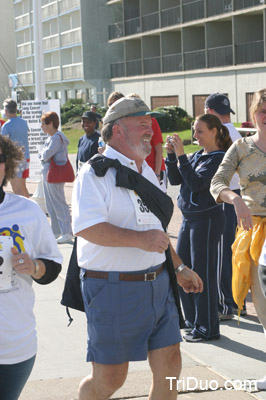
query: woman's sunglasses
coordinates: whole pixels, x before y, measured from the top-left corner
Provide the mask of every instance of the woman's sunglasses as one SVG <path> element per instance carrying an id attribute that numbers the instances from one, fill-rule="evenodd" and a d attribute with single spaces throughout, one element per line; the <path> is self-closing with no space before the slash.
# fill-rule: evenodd
<path id="1" fill-rule="evenodd" d="M 0 163 L 5 163 L 7 159 L 7 156 L 4 154 L 0 154 Z"/>

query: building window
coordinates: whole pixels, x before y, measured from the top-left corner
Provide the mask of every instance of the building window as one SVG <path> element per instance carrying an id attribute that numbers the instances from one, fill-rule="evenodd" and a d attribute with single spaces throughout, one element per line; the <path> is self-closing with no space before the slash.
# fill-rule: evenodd
<path id="1" fill-rule="evenodd" d="M 194 118 L 199 115 L 204 114 L 204 107 L 206 98 L 210 95 L 208 94 L 206 95 L 193 95 L 193 116 Z"/>
<path id="2" fill-rule="evenodd" d="M 83 94 L 82 89 L 76 89 L 75 92 L 75 97 L 76 99 L 80 99 L 84 96 L 81 95 Z"/>
<path id="3" fill-rule="evenodd" d="M 158 107 L 171 106 L 178 106 L 179 104 L 179 96 L 152 96 L 151 99 L 151 108 L 153 109 Z"/>
<path id="4" fill-rule="evenodd" d="M 51 91 L 47 91 L 46 94 L 46 99 L 52 99 L 52 92 Z"/>
<path id="5" fill-rule="evenodd" d="M 66 101 L 70 101 L 68 100 L 72 99 L 72 90 L 70 89 L 68 90 L 66 90 L 65 93 L 65 97 Z"/>
<path id="6" fill-rule="evenodd" d="M 55 90 L 55 99 L 59 99 L 61 102 L 61 91 L 57 90 L 56 92 Z"/>
<path id="7" fill-rule="evenodd" d="M 254 93 L 254 92 L 250 93 L 246 93 L 246 121 L 248 121 L 253 122 L 250 115 L 250 107 L 253 99 Z"/>

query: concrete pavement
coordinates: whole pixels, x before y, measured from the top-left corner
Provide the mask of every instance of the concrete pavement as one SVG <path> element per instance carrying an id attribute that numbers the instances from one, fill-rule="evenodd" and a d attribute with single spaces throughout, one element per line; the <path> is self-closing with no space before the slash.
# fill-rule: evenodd
<path id="1" fill-rule="evenodd" d="M 241 317 L 239 326 L 236 318 L 230 321 L 221 322 L 221 340 L 204 343 L 182 343 L 181 348 L 183 363 L 179 386 L 180 392 L 179 399 L 203 400 L 213 398 L 219 400 L 232 399 L 237 400 L 266 399 L 266 392 L 257 392 L 254 387 L 249 385 L 253 379 L 258 379 L 266 375 L 265 339 L 262 328 L 255 315 L 253 306 L 249 299 L 247 306 L 249 316 Z M 52 284 L 45 286 L 41 286 L 34 283 L 36 298 L 35 312 L 37 320 L 38 340 L 39 345 L 36 362 L 30 378 L 20 398 L 22 400 L 72 400 L 77 399 L 77 388 L 81 379 L 90 372 L 91 368 L 86 362 L 86 319 L 84 314 L 75 310 L 71 311 L 74 320 L 68 328 L 68 319 L 64 307 L 60 305 L 60 301 L 67 267 L 72 248 L 71 244 L 58 245 L 64 258 L 62 271 L 58 279 Z M 123 386 L 111 399 L 147 400 L 151 378 L 148 361 L 136 363 L 131 363 L 127 380 Z M 176 207 L 169 229 L 171 239 L 175 245 L 181 216 L 179 211 Z M 69 204 L 72 190 L 72 185 L 66 185 L 66 197 Z M 173 390 L 176 390 L 176 381 L 173 376 L 169 383 L 173 385 Z M 35 184 L 27 184 L 31 193 L 35 190 Z M 172 187 L 169 192 L 173 198 L 176 194 L 176 190 Z"/>

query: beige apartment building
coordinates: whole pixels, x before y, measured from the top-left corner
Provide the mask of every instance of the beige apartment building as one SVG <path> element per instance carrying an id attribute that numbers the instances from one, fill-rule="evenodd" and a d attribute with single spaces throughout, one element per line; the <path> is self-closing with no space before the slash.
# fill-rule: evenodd
<path id="1" fill-rule="evenodd" d="M 104 99 L 111 90 L 110 71 L 110 63 L 114 62 L 114 52 L 117 46 L 111 47 L 108 43 L 108 26 L 114 19 L 114 10 L 107 9 L 105 0 L 41 0 L 45 84 L 47 98 L 59 98 L 63 104 L 70 98 L 82 98 L 87 102 L 96 102 L 103 106 Z M 14 17 L 9 23 L 14 24 L 16 43 L 16 69 L 18 76 L 22 98 L 34 98 L 34 86 L 35 82 L 34 71 L 34 50 L 33 17 L 32 0 L 13 0 Z"/>
<path id="2" fill-rule="evenodd" d="M 254 92 L 266 86 L 266 0 L 108 0 L 107 4 L 111 13 L 113 7 L 119 8 L 115 22 L 109 26 L 109 45 L 120 44 L 116 62 L 111 64 L 111 74 L 113 89 L 126 93 L 136 91 L 152 107 L 175 104 L 187 110 L 190 115 L 194 116 L 203 112 L 205 97 L 214 92 L 223 92 L 229 96 L 232 107 L 237 113 L 232 120 L 241 122 L 249 119 L 248 108 Z"/>

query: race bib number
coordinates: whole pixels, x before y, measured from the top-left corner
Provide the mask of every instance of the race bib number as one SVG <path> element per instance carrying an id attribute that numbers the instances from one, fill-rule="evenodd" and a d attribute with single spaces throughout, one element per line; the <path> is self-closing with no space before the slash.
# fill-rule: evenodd
<path id="1" fill-rule="evenodd" d="M 139 225 L 150 224 L 160 224 L 160 222 L 158 218 L 152 213 L 146 205 L 141 199 L 135 191 L 129 189 L 129 193 L 135 209 L 136 218 Z"/>
<path id="2" fill-rule="evenodd" d="M 13 240 L 11 236 L 4 236 L 0 235 L 0 290 L 6 290 L 11 289 L 12 285 L 11 286 L 12 270 L 13 270 L 11 260 L 12 255 L 11 251 L 11 247 L 13 247 Z"/>

